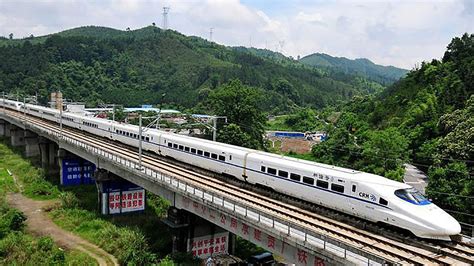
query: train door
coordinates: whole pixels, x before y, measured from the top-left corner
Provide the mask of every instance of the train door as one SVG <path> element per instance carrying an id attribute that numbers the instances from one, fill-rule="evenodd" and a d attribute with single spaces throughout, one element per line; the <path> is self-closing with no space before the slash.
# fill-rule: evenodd
<path id="1" fill-rule="evenodd" d="M 114 138 L 115 126 L 111 124 L 109 124 L 109 125 L 108 129 L 109 133 L 109 138 L 112 139 L 116 139 Z"/>
<path id="2" fill-rule="evenodd" d="M 359 215 L 359 210 L 360 203 L 354 198 L 358 198 L 359 184 L 356 182 L 351 182 L 351 196 L 354 197 L 350 200 L 350 204 L 351 212 L 355 215 Z"/>

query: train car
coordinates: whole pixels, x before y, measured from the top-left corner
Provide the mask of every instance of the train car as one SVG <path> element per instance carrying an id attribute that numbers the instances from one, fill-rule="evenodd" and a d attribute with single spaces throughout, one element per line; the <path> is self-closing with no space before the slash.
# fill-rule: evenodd
<path id="1" fill-rule="evenodd" d="M 2 99 L 0 102 L 0 104 L 6 108 L 12 109 L 18 111 L 22 110 L 23 103 L 16 101 L 6 99 Z"/>
<path id="2" fill-rule="evenodd" d="M 385 223 L 407 229 L 417 236 L 424 238 L 450 240 L 449 236 L 459 234 L 461 229 L 459 223 L 450 215 L 426 199 L 411 186 L 379 176 L 349 169 L 301 160 L 212 141 L 174 134 L 153 129 L 146 129 L 142 136 L 142 145 L 144 149 L 199 167 L 253 184 L 267 187 L 279 192 L 371 221 Z M 137 126 L 119 123 L 101 119 L 63 113 L 63 124 L 100 136 L 110 138 L 134 147 L 138 146 L 139 134 Z M 27 113 L 58 123 L 59 111 L 53 109 L 27 105 Z M 15 110 L 21 110 L 22 104 L 14 101 L 0 101 L 0 104 Z"/>
<path id="3" fill-rule="evenodd" d="M 82 130 L 86 131 L 95 135 L 108 138 L 113 140 L 112 129 L 112 121 L 104 119 L 99 118 L 82 116 L 82 124 L 81 126 Z"/>
<path id="4" fill-rule="evenodd" d="M 194 165 L 215 172 L 240 178 L 244 175 L 244 168 L 245 160 L 249 150 L 243 149 L 238 149 L 231 145 L 226 145 L 221 143 L 169 133 L 163 133 L 161 139 L 161 154 L 184 162 L 190 162 Z"/>
<path id="5" fill-rule="evenodd" d="M 112 122 L 112 130 L 111 135 L 113 139 L 132 146 L 137 147 L 139 146 L 139 128 L 136 126 L 128 124 L 124 124 L 117 122 Z M 159 139 L 161 132 L 147 128 L 142 133 L 142 149 L 147 150 L 154 151 L 159 155 Z"/>

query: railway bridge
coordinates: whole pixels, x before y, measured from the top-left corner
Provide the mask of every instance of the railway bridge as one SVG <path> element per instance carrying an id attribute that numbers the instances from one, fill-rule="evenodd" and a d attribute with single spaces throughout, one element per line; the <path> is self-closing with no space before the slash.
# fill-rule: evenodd
<path id="1" fill-rule="evenodd" d="M 178 165 L 149 154 L 143 155 L 140 161 L 137 149 L 94 136 L 22 113 L 3 109 L 0 113 L 0 136 L 9 137 L 13 146 L 25 146 L 25 156 L 41 156 L 42 165 L 53 165 L 66 153 L 71 153 L 94 163 L 97 168 L 95 179 L 99 183 L 113 175 L 118 176 L 144 188 L 149 192 L 162 196 L 170 202 L 174 211 L 194 215 L 236 235 L 248 240 L 282 257 L 288 262 L 303 265 L 363 264 L 368 265 L 399 264 L 445 264 L 474 262 L 472 248 L 460 244 L 451 246 L 414 247 L 409 244 L 392 240 L 310 212 L 250 191 Z M 191 250 L 192 243 L 186 240 L 189 235 L 184 234 L 186 249 Z"/>

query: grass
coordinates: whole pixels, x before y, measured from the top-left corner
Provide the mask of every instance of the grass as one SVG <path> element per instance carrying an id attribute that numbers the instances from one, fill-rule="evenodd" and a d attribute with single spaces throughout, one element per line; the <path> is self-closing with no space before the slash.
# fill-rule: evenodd
<path id="1" fill-rule="evenodd" d="M 18 149 L 12 149 L 5 145 L 5 138 L 0 143 L 0 168 L 9 169 L 19 180 L 23 185 L 25 195 L 33 199 L 46 200 L 58 198 L 60 192 L 58 188 L 46 179 L 43 170 L 35 167 L 31 162 L 26 160 L 19 155 L 20 153 Z"/>
<path id="2" fill-rule="evenodd" d="M 0 190 L 4 192 L 18 192 L 18 188 L 15 184 L 13 179 L 5 168 L 0 168 L 0 185 L 1 189 Z"/>
<path id="3" fill-rule="evenodd" d="M 265 126 L 265 130 L 274 131 L 293 131 L 285 122 L 287 115 L 280 115 L 282 116 L 277 116 L 272 120 L 267 121 L 266 125 Z"/>
<path id="4" fill-rule="evenodd" d="M 57 199 L 62 203 L 61 207 L 51 210 L 49 214 L 53 221 L 63 229 L 70 231 L 95 244 L 116 257 L 121 264 L 136 264 L 143 265 L 156 263 L 157 258 L 163 258 L 171 252 L 171 235 L 167 227 L 159 220 L 165 215 L 169 204 L 157 196 L 149 195 L 146 203 L 147 209 L 144 213 L 115 216 L 103 216 L 99 214 L 97 191 L 95 185 L 86 185 L 66 187 L 59 186 L 59 176 L 46 176 L 44 171 L 34 166 L 34 163 L 22 158 L 20 149 L 9 148 L 4 138 L 0 143 L 0 182 L 6 182 L 12 190 L 15 186 L 12 178 L 3 169 L 9 169 L 19 179 L 23 186 L 25 196 L 39 200 Z"/>
<path id="5" fill-rule="evenodd" d="M 32 166 L 17 155 L 4 144 L 0 142 L 0 265 L 97 265 L 96 261 L 86 254 L 76 250 L 63 250 L 56 245 L 50 237 L 36 237 L 24 232 L 24 222 L 26 218 L 22 213 L 15 209 L 9 207 L 6 201 L 6 196 L 7 192 L 18 192 L 19 190 L 12 176 L 8 173 L 7 169 L 18 177 L 18 173 L 29 175 L 25 179 L 33 182 L 25 186 L 29 188 L 30 195 L 38 196 L 32 192 L 31 186 L 35 184 L 39 184 L 43 183 L 40 172 L 34 170 Z M 50 192 L 48 197 L 40 196 L 37 198 L 51 198 L 55 194 Z M 43 187 L 56 190 L 45 182 Z"/>

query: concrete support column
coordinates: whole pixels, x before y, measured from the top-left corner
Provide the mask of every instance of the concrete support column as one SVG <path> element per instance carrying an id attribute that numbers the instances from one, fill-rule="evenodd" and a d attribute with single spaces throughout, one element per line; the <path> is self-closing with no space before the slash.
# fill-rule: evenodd
<path id="1" fill-rule="evenodd" d="M 68 153 L 65 149 L 59 148 L 57 151 L 57 165 L 59 168 L 59 174 L 61 185 L 62 185 L 63 178 L 62 180 L 63 173 L 63 159 L 67 157 L 67 153 Z M 51 152 L 50 153 L 51 155 Z"/>
<path id="2" fill-rule="evenodd" d="M 34 133 L 30 131 L 26 130 L 24 133 L 25 147 L 25 156 L 28 157 L 40 156 L 39 141 L 39 136 Z"/>
<path id="3" fill-rule="evenodd" d="M 58 150 L 57 146 L 54 142 L 50 142 L 48 145 L 48 162 L 50 166 L 57 166 L 56 161 L 56 157 Z"/>
<path id="4" fill-rule="evenodd" d="M 0 137 L 6 136 L 5 135 L 5 130 L 6 122 L 4 120 L 0 120 Z"/>
<path id="5" fill-rule="evenodd" d="M 48 139 L 47 139 L 43 137 L 39 137 L 39 142 L 38 144 L 41 157 L 41 164 L 42 168 L 47 169 L 47 168 L 49 164 L 49 154 L 48 149 L 49 143 Z"/>
<path id="6" fill-rule="evenodd" d="M 11 126 L 10 130 L 11 138 L 11 145 L 14 147 L 24 146 L 25 144 L 24 136 L 25 136 L 24 130 L 15 126 Z"/>
<path id="7" fill-rule="evenodd" d="M 5 122 L 5 137 L 10 137 L 11 135 L 11 130 L 12 126 L 11 124 L 7 122 L 6 124 Z"/>
<path id="8" fill-rule="evenodd" d="M 174 207 L 170 207 L 168 210 L 168 217 L 163 222 L 168 225 L 171 229 L 172 239 L 172 253 L 183 252 L 187 252 L 188 228 L 188 219 L 189 221 L 188 215 L 189 215 L 186 211 L 180 210 Z"/>

